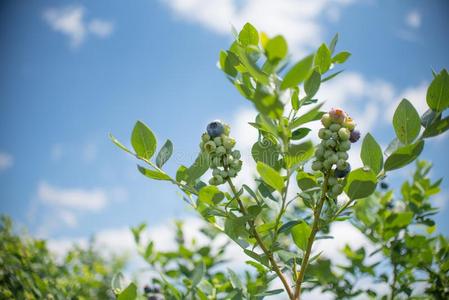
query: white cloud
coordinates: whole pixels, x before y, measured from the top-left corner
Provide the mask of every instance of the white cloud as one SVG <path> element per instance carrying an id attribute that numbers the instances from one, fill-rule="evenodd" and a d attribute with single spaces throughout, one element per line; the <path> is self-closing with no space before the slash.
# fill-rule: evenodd
<path id="1" fill-rule="evenodd" d="M 59 218 L 67 225 L 72 228 L 76 227 L 78 224 L 77 218 L 75 214 L 72 212 L 68 210 L 60 210 L 58 213 Z"/>
<path id="2" fill-rule="evenodd" d="M 231 24 L 240 29 L 247 22 L 251 22 L 259 29 L 272 35 L 279 34 L 283 34 L 288 40 L 292 49 L 295 54 L 303 54 L 312 47 L 316 47 L 322 39 L 323 30 L 319 23 L 318 19 L 324 14 L 328 15 L 332 21 L 337 21 L 340 16 L 340 12 L 341 8 L 355 2 L 351 0 L 340 0 L 336 1 L 326 0 L 317 0 L 313 1 L 303 0 L 286 0 L 280 1 L 262 0 L 160 0 L 174 11 L 175 15 L 185 20 L 202 25 L 208 29 L 219 34 L 227 34 L 230 32 Z"/>
<path id="3" fill-rule="evenodd" d="M 420 27 L 421 25 L 421 15 L 417 10 L 413 10 L 413 11 L 408 12 L 405 17 L 405 21 L 406 25 L 410 27 L 415 29 Z"/>
<path id="4" fill-rule="evenodd" d="M 38 197 L 43 203 L 50 204 L 62 208 L 83 210 L 90 211 L 98 211 L 105 207 L 108 201 L 106 192 L 102 189 L 98 188 L 92 189 L 70 188 L 62 188 L 53 186 L 45 182 L 41 182 L 38 186 L 38 192 L 37 190 Z"/>
<path id="5" fill-rule="evenodd" d="M 0 172 L 5 170 L 13 166 L 14 162 L 14 158 L 13 156 L 9 154 L 4 152 L 0 152 Z"/>
<path id="6" fill-rule="evenodd" d="M 98 19 L 94 19 L 89 23 L 88 28 L 90 32 L 98 36 L 98 37 L 105 38 L 109 37 L 112 33 L 114 28 L 113 24 L 110 22 Z"/>
<path id="7" fill-rule="evenodd" d="M 110 36 L 113 31 L 113 24 L 109 21 L 98 19 L 93 19 L 88 24 L 85 20 L 86 11 L 84 7 L 79 5 L 75 5 L 73 6 L 68 6 L 56 8 L 54 7 L 46 9 L 43 14 L 43 18 L 54 31 L 59 32 L 65 35 L 69 38 L 71 47 L 76 48 L 80 46 L 84 42 L 88 35 L 91 35 L 103 38 Z"/>

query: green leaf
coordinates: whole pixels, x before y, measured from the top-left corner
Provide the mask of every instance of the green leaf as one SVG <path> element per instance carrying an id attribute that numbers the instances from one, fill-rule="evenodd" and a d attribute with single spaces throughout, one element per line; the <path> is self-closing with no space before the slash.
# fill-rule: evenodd
<path id="1" fill-rule="evenodd" d="M 332 79 L 344 71 L 345 70 L 341 70 L 339 71 L 334 73 L 326 77 L 321 80 L 322 83 Z"/>
<path id="2" fill-rule="evenodd" d="M 413 144 L 409 145 L 399 148 L 395 151 L 386 159 L 384 167 L 385 170 L 388 171 L 400 168 L 407 165 L 413 161 L 419 156 L 422 151 L 424 146 L 424 140 L 420 140 Z"/>
<path id="3" fill-rule="evenodd" d="M 238 275 L 232 270 L 228 268 L 228 272 L 230 276 L 229 278 L 233 287 L 236 289 L 238 289 L 242 290 L 243 288 L 243 284 L 240 279 Z"/>
<path id="4" fill-rule="evenodd" d="M 324 113 L 319 109 L 322 107 L 323 103 L 317 105 L 307 112 L 299 117 L 295 119 L 290 123 L 289 127 L 292 129 L 296 128 L 301 125 L 310 122 L 315 121 L 321 119 L 321 118 Z"/>
<path id="5" fill-rule="evenodd" d="M 309 55 L 294 65 L 286 74 L 280 87 L 283 90 L 289 88 L 295 87 L 308 78 L 312 70 L 314 55 Z"/>
<path id="6" fill-rule="evenodd" d="M 224 230 L 227 235 L 232 239 L 235 241 L 240 237 L 245 237 L 247 236 L 246 227 L 246 221 L 245 217 L 240 217 L 230 216 L 225 219 Z"/>
<path id="7" fill-rule="evenodd" d="M 309 78 L 305 81 L 304 85 L 304 89 L 308 97 L 311 98 L 318 92 L 321 82 L 321 74 L 316 70 L 314 70 Z"/>
<path id="8" fill-rule="evenodd" d="M 304 251 L 306 250 L 308 244 L 308 240 L 310 236 L 311 232 L 311 228 L 310 227 L 307 223 L 303 222 L 300 223 L 292 227 L 291 231 L 292 237 L 294 241 L 298 248 Z"/>
<path id="9" fill-rule="evenodd" d="M 317 186 L 316 178 L 314 175 L 307 173 L 303 171 L 298 171 L 297 174 L 296 179 L 298 186 L 303 191 L 313 188 Z"/>
<path id="10" fill-rule="evenodd" d="M 169 140 L 168 139 L 160 150 L 156 158 L 156 165 L 160 168 L 168 161 L 171 156 L 173 152 L 173 145 L 171 141 Z"/>
<path id="11" fill-rule="evenodd" d="M 264 163 L 259 161 L 258 163 L 257 161 L 257 170 L 264 182 L 270 186 L 275 189 L 280 193 L 283 191 L 284 187 L 284 181 L 282 177 L 276 170 L 272 168 L 268 165 Z"/>
<path id="12" fill-rule="evenodd" d="M 131 143 L 137 155 L 142 158 L 149 160 L 153 155 L 156 151 L 157 143 L 156 139 L 152 131 L 141 121 L 137 121 L 132 132 Z"/>
<path id="13" fill-rule="evenodd" d="M 446 117 L 446 118 L 439 120 L 433 123 L 426 128 L 423 133 L 423 138 L 427 138 L 436 136 L 448 130 L 449 128 L 449 117 Z"/>
<path id="14" fill-rule="evenodd" d="M 192 275 L 192 288 L 197 286 L 201 280 L 204 276 L 206 272 L 205 264 L 202 260 L 195 268 Z"/>
<path id="15" fill-rule="evenodd" d="M 134 283 L 130 283 L 127 288 L 120 293 L 117 297 L 117 300 L 135 300 L 137 297 L 137 287 Z"/>
<path id="16" fill-rule="evenodd" d="M 433 80 L 429 86 L 427 92 L 426 98 L 428 106 L 435 111 L 440 112 L 444 110 L 449 107 L 449 75 L 446 69 L 443 69 Z"/>
<path id="17" fill-rule="evenodd" d="M 331 53 L 326 44 L 323 43 L 319 48 L 316 53 L 315 58 L 314 65 L 318 67 L 321 74 L 323 74 L 328 71 L 332 61 L 331 60 Z"/>
<path id="18" fill-rule="evenodd" d="M 240 63 L 240 62 L 238 58 L 233 52 L 229 51 L 221 51 L 220 54 L 220 59 L 219 61 L 221 70 L 225 72 L 229 76 L 233 77 L 237 76 L 238 72 L 236 68 Z"/>
<path id="19" fill-rule="evenodd" d="M 291 229 L 295 226 L 303 222 L 302 220 L 293 220 L 284 224 L 279 228 L 278 232 L 281 233 L 286 233 L 284 234 L 290 233 Z"/>
<path id="20" fill-rule="evenodd" d="M 311 130 L 312 129 L 308 128 L 302 127 L 304 128 L 299 128 L 292 132 L 292 136 L 291 139 L 294 140 L 299 140 L 307 136 Z"/>
<path id="21" fill-rule="evenodd" d="M 263 297 L 275 295 L 285 292 L 284 291 L 283 289 L 274 289 L 276 290 L 271 290 L 260 293 L 254 296 L 259 297 Z"/>
<path id="22" fill-rule="evenodd" d="M 253 159 L 257 162 L 262 162 L 274 168 L 278 168 L 279 164 L 279 160 L 280 152 L 277 145 L 272 143 L 270 140 L 266 139 L 265 140 L 256 142 L 251 148 L 251 152 Z"/>
<path id="23" fill-rule="evenodd" d="M 160 180 L 165 180 L 170 181 L 171 179 L 171 177 L 165 173 L 155 170 L 151 170 L 138 165 L 137 164 L 138 169 L 142 174 L 151 179 Z"/>
<path id="24" fill-rule="evenodd" d="M 387 222 L 386 227 L 389 228 L 400 227 L 404 227 L 410 224 L 413 219 L 413 212 L 402 212 L 392 215 L 393 216 L 393 220 L 390 221 L 392 222 Z"/>
<path id="25" fill-rule="evenodd" d="M 111 282 L 111 287 L 113 291 L 115 294 L 119 294 L 125 287 L 125 280 L 124 276 L 122 272 L 119 272 L 115 274 L 114 275 Z"/>
<path id="26" fill-rule="evenodd" d="M 257 253 L 247 249 L 244 249 L 244 253 L 255 260 L 266 266 L 269 266 L 269 261 L 266 255 L 262 255 L 258 254 Z"/>
<path id="27" fill-rule="evenodd" d="M 255 45 L 257 46 L 259 41 L 259 37 L 257 29 L 252 25 L 250 23 L 246 23 L 240 32 L 238 37 L 240 42 L 243 46 Z"/>
<path id="28" fill-rule="evenodd" d="M 110 139 L 113 143 L 124 151 L 134 156 L 135 154 L 126 147 L 120 142 L 110 133 L 109 136 Z"/>
<path id="29" fill-rule="evenodd" d="M 201 152 L 197 157 L 195 161 L 185 172 L 186 177 L 185 181 L 189 183 L 193 183 L 196 179 L 200 178 L 209 168 L 209 159 L 210 159 L 208 154 L 204 152 Z"/>
<path id="30" fill-rule="evenodd" d="M 383 165 L 383 156 L 381 148 L 372 135 L 369 132 L 365 137 L 362 144 L 361 153 L 361 159 L 365 166 L 369 166 L 377 175 L 382 169 Z"/>
<path id="31" fill-rule="evenodd" d="M 329 45 L 329 49 L 331 52 L 332 54 L 335 50 L 335 48 L 337 44 L 339 36 L 337 32 L 332 39 Z"/>
<path id="32" fill-rule="evenodd" d="M 351 53 L 346 51 L 343 51 L 337 54 L 332 58 L 332 62 L 341 64 L 345 62 L 351 55 Z"/>
<path id="33" fill-rule="evenodd" d="M 291 97 L 291 102 L 292 108 L 296 111 L 298 110 L 300 106 L 299 99 L 299 89 L 298 87 L 294 87 L 293 90 Z"/>
<path id="34" fill-rule="evenodd" d="M 281 60 L 281 59 L 285 58 L 288 52 L 288 48 L 287 43 L 284 38 L 284 37 L 279 35 L 274 37 L 269 40 L 265 47 L 267 54 L 268 59 L 271 61 Z"/>
<path id="35" fill-rule="evenodd" d="M 253 78 L 262 84 L 268 84 L 268 75 L 263 72 L 257 65 L 248 55 L 246 50 L 244 48 L 240 47 L 236 47 L 236 50 L 241 63 L 246 69 Z"/>
<path id="36" fill-rule="evenodd" d="M 313 143 L 310 141 L 306 141 L 306 142 L 299 144 L 290 144 L 287 154 L 285 157 L 285 161 L 288 167 L 291 167 L 300 163 L 306 161 L 312 157 L 314 153 Z"/>
<path id="37" fill-rule="evenodd" d="M 345 191 L 349 198 L 353 200 L 354 199 L 358 199 L 367 197 L 372 194 L 375 190 L 377 182 L 376 174 L 370 169 L 359 168 L 350 172 L 347 178 L 347 182 L 345 187 Z"/>
<path id="38" fill-rule="evenodd" d="M 206 186 L 202 188 L 201 188 L 199 192 L 198 199 L 201 202 L 208 203 L 206 204 L 212 205 L 220 203 L 224 198 L 224 194 L 215 186 Z"/>
<path id="39" fill-rule="evenodd" d="M 397 107 L 393 117 L 393 125 L 397 136 L 400 141 L 405 144 L 409 144 L 413 142 L 420 132 L 421 124 L 419 115 L 416 110 L 413 106 L 407 99 L 403 99 Z"/>

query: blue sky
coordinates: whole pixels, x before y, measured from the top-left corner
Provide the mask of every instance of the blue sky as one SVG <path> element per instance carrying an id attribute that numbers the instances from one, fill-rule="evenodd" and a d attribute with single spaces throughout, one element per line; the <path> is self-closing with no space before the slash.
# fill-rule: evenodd
<path id="1" fill-rule="evenodd" d="M 325 86 L 320 94 L 329 106 L 341 106 L 354 116 L 362 129 L 371 131 L 384 146 L 394 135 L 388 122 L 396 103 L 406 95 L 422 112 L 427 84 L 431 79 L 431 68 L 438 70 L 449 65 L 449 4 L 445 1 L 385 1 L 327 0 L 311 1 L 165 0 L 161 1 L 137 0 L 128 1 L 3 1 L 0 8 L 0 212 L 10 215 L 19 223 L 28 226 L 33 234 L 54 239 L 65 239 L 85 237 L 98 232 L 108 232 L 144 221 L 153 226 L 163 226 L 169 219 L 186 216 L 191 213 L 177 194 L 176 188 L 164 183 L 149 181 L 137 172 L 134 161 L 112 145 L 106 135 L 111 132 L 127 144 L 135 120 L 143 120 L 154 130 L 161 145 L 167 137 L 174 142 L 175 154 L 166 167 L 173 173 L 180 163 L 189 164 L 195 157 L 200 136 L 209 120 L 220 118 L 234 125 L 234 132 L 243 151 L 251 145 L 246 141 L 255 134 L 245 127 L 246 117 L 254 115 L 251 105 L 236 92 L 216 66 L 219 51 L 231 43 L 230 23 L 238 27 L 248 21 L 270 34 L 285 33 L 294 57 L 298 57 L 319 46 L 321 41 L 329 41 L 336 32 L 341 33 L 338 49 L 351 51 L 353 55 L 345 66 L 345 73 Z M 435 166 L 432 175 L 435 179 L 447 175 L 449 137 L 445 135 L 428 142 L 422 158 L 434 160 Z M 443 194 L 434 201 L 443 209 L 437 217 L 440 230 L 447 234 L 449 210 L 446 199 L 449 194 L 449 182 L 443 181 Z M 397 184 L 399 178 L 409 172 L 409 168 L 392 176 L 390 183 Z M 353 161 L 357 163 L 355 148 Z"/>

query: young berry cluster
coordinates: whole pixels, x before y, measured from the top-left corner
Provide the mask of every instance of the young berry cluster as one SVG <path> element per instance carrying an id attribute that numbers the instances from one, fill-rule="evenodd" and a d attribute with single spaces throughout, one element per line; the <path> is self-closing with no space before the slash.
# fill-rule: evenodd
<path id="1" fill-rule="evenodd" d="M 207 127 L 207 132 L 202 135 L 202 139 L 200 146 L 201 151 L 204 151 L 209 154 L 209 165 L 212 170 L 213 177 L 209 180 L 209 184 L 214 185 L 219 185 L 224 183 L 228 178 L 235 177 L 240 170 L 241 170 L 242 164 L 240 151 L 233 149 L 235 145 L 235 139 L 229 136 L 230 130 L 230 126 L 220 121 L 212 121 Z"/>
<path id="2" fill-rule="evenodd" d="M 322 141 L 317 147 L 315 154 L 316 159 L 312 164 L 312 170 L 319 171 L 329 174 L 328 180 L 329 192 L 329 196 L 337 196 L 342 193 L 343 189 L 342 178 L 346 177 L 351 170 L 351 166 L 348 162 L 348 152 L 351 147 L 351 143 L 355 143 L 360 137 L 360 132 L 355 129 L 355 124 L 352 118 L 347 115 L 342 109 L 333 109 L 322 116 L 321 121 L 324 127 L 319 130 L 318 136 Z"/>

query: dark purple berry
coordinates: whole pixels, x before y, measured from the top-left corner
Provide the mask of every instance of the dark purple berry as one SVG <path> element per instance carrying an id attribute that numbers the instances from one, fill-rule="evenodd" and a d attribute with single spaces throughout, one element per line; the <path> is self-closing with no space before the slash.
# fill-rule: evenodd
<path id="1" fill-rule="evenodd" d="M 152 292 L 152 289 L 147 285 L 145 285 L 144 288 L 144 293 L 147 294 Z"/>
<path id="2" fill-rule="evenodd" d="M 351 166 L 348 164 L 346 168 L 343 170 L 336 169 L 334 172 L 334 175 L 338 178 L 343 178 L 347 176 L 350 172 L 351 170 Z"/>
<path id="3" fill-rule="evenodd" d="M 212 122 L 207 125 L 207 132 L 211 138 L 213 138 L 221 136 L 224 132 L 224 126 L 222 122 L 217 120 Z"/>
<path id="4" fill-rule="evenodd" d="M 381 182 L 380 185 L 381 189 L 384 189 L 385 190 L 389 188 L 389 185 L 385 182 Z"/>
<path id="5" fill-rule="evenodd" d="M 349 139 L 351 143 L 354 143 L 358 141 L 360 137 L 360 132 L 358 130 L 354 130 L 352 131 L 351 131 Z"/>

